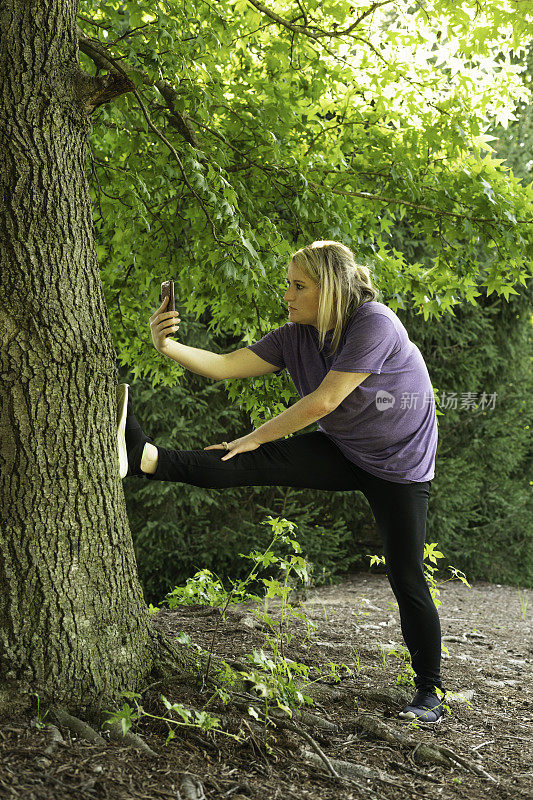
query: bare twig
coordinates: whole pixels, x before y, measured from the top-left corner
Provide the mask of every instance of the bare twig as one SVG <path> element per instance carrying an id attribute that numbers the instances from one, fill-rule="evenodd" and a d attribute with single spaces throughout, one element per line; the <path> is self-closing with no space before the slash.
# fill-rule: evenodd
<path id="1" fill-rule="evenodd" d="M 306 740 L 321 759 L 332 776 L 336 778 L 341 778 L 332 765 L 331 762 L 313 738 L 305 731 L 285 721 L 283 721 L 278 723 L 279 727 L 288 729 L 297 734 Z"/>

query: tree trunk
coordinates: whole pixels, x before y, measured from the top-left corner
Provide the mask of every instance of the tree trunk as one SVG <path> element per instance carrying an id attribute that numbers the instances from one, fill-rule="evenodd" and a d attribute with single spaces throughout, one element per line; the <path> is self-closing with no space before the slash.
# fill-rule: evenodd
<path id="1" fill-rule="evenodd" d="M 76 30 L 77 0 L 4 0 L 1 7 L 0 98 L 3 110 L 0 125 L 2 208 L 0 223 L 0 711 L 34 690 L 41 698 L 78 711 L 117 696 L 121 689 L 136 689 L 152 669 L 151 630 L 139 580 L 119 472 L 116 439 L 116 360 L 94 246 L 91 208 L 85 164 L 90 102 L 99 80 L 82 73 L 78 64 Z"/>

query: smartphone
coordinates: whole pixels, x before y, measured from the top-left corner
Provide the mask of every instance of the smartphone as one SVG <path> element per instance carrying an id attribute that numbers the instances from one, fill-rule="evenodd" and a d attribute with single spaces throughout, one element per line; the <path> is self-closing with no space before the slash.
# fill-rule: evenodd
<path id="1" fill-rule="evenodd" d="M 175 300 L 174 285 L 174 281 L 169 280 L 161 283 L 161 289 L 160 302 L 162 303 L 167 296 L 169 296 L 169 302 L 165 310 L 166 311 L 175 311 Z"/>
<path id="2" fill-rule="evenodd" d="M 174 285 L 174 281 L 170 280 L 161 283 L 161 288 L 160 303 L 169 295 L 169 301 L 166 307 L 165 312 L 171 311 L 175 311 L 175 300 Z M 168 336 L 172 334 L 168 333 L 165 335 Z"/>

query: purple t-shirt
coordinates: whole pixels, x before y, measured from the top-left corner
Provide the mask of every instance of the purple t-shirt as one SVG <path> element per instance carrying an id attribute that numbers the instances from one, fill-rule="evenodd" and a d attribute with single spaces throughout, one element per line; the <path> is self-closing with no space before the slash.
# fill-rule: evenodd
<path id="1" fill-rule="evenodd" d="M 288 371 L 301 398 L 316 390 L 329 371 L 372 373 L 336 408 L 318 421 L 318 426 L 339 448 L 350 461 L 375 476 L 397 483 L 423 482 L 433 479 L 438 435 L 433 389 L 425 362 L 417 346 L 410 341 L 406 330 L 397 315 L 385 305 L 376 301 L 368 301 L 358 308 L 348 321 L 336 352 L 330 357 L 329 350 L 333 331 L 328 331 L 322 353 L 318 347 L 318 331 L 314 326 L 290 322 L 270 332 L 248 347 L 260 357 L 279 368 Z"/>

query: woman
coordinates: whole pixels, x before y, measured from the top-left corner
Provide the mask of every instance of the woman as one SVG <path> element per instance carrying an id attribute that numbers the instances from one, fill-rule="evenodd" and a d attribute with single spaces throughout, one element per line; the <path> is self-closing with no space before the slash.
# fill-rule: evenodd
<path id="1" fill-rule="evenodd" d="M 119 387 L 119 449 L 122 475 L 145 475 L 147 479 L 175 481 L 212 488 L 252 485 L 274 485 L 340 491 L 361 491 L 369 501 L 382 539 L 389 581 L 399 605 L 402 632 L 412 660 L 417 691 L 412 702 L 399 713 L 402 718 L 433 724 L 442 720 L 443 708 L 435 688 L 442 690 L 440 674 L 441 638 L 439 618 L 424 576 L 423 557 L 427 508 L 437 443 L 437 427 L 432 386 L 423 357 L 395 313 L 375 298 L 379 296 L 367 268 L 355 264 L 352 250 L 338 242 L 318 241 L 295 252 L 289 265 L 284 300 L 288 304 L 289 322 L 247 347 L 222 355 L 190 347 L 166 337 L 180 328 L 177 312 L 164 312 L 166 300 L 149 320 L 155 348 L 195 373 L 218 380 L 256 376 L 287 369 L 302 399 L 246 436 L 190 452 L 155 447 L 135 419 L 127 384 Z M 319 431 L 283 438 L 317 421 Z"/>

